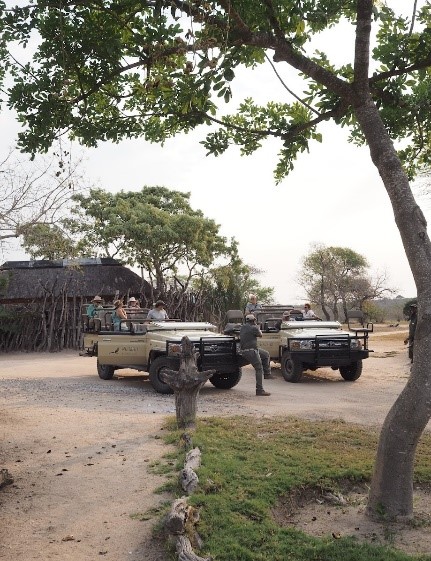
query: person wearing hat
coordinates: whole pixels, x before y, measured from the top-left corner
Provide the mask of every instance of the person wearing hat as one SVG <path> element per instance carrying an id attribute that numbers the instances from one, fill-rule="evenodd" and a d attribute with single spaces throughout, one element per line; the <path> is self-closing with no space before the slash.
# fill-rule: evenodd
<path id="1" fill-rule="evenodd" d="M 404 344 L 408 344 L 408 357 L 413 364 L 413 356 L 414 340 L 417 322 L 417 304 L 413 302 L 410 306 L 409 329 L 409 337 L 404 340 Z"/>
<path id="2" fill-rule="evenodd" d="M 270 356 L 267 351 L 258 348 L 257 341 L 257 337 L 262 337 L 262 333 L 256 323 L 256 317 L 252 314 L 247 314 L 245 318 L 245 324 L 242 325 L 240 331 L 240 339 L 241 355 L 255 368 L 256 384 L 256 396 L 268 396 L 271 394 L 263 389 L 263 378 L 268 379 L 275 378 L 271 375 L 270 360 Z"/>
<path id="3" fill-rule="evenodd" d="M 128 307 L 130 308 L 141 309 L 138 300 L 134 297 L 133 296 L 129 298 L 128 303 Z"/>
<path id="4" fill-rule="evenodd" d="M 102 302 L 102 298 L 98 295 L 97 295 L 93 298 L 92 303 L 88 305 L 86 313 L 89 318 L 94 318 L 98 310 L 99 310 L 103 309 Z"/>
<path id="5" fill-rule="evenodd" d="M 165 309 L 164 309 L 166 305 L 162 300 L 158 300 L 155 304 L 153 309 L 149 311 L 146 319 L 149 320 L 163 321 L 169 319 L 168 315 Z"/>

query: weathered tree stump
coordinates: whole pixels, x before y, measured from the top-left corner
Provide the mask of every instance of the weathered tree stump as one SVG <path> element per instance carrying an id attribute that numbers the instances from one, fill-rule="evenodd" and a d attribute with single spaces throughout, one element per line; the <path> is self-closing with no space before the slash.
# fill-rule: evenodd
<path id="1" fill-rule="evenodd" d="M 181 354 L 179 371 L 167 370 L 161 373 L 161 377 L 165 383 L 169 385 L 174 391 L 175 396 L 176 414 L 177 423 L 179 428 L 194 428 L 196 423 L 197 397 L 201 388 L 206 382 L 215 372 L 214 370 L 199 372 L 196 363 L 196 353 L 192 342 L 185 335 L 181 342 Z"/>

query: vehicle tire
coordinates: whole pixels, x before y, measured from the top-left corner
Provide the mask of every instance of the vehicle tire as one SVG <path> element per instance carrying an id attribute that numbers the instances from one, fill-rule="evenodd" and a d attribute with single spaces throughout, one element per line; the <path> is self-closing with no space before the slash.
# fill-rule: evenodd
<path id="1" fill-rule="evenodd" d="M 361 359 L 355 362 L 348 365 L 342 366 L 339 368 L 342 378 L 347 381 L 355 381 L 361 376 L 363 364 Z"/>
<path id="2" fill-rule="evenodd" d="M 167 384 L 162 380 L 160 375 L 162 371 L 167 369 L 172 370 L 178 370 L 179 366 L 179 360 L 164 356 L 160 356 L 152 361 L 149 370 L 149 379 L 152 385 L 156 392 L 163 394 L 173 394 L 173 389 Z"/>
<path id="3" fill-rule="evenodd" d="M 114 366 L 110 365 L 101 365 L 98 360 L 97 363 L 97 369 L 99 377 L 104 380 L 108 380 L 112 379 L 114 374 L 115 370 Z"/>
<path id="4" fill-rule="evenodd" d="M 240 367 L 236 371 L 229 373 L 221 373 L 217 372 L 209 379 L 210 383 L 215 387 L 219 389 L 230 389 L 237 385 L 241 379 L 242 375 L 242 371 Z"/>
<path id="5" fill-rule="evenodd" d="M 302 363 L 295 360 L 290 357 L 289 353 L 283 353 L 281 360 L 281 371 L 283 376 L 285 380 L 292 383 L 296 383 L 301 379 L 303 371 L 303 367 Z"/>

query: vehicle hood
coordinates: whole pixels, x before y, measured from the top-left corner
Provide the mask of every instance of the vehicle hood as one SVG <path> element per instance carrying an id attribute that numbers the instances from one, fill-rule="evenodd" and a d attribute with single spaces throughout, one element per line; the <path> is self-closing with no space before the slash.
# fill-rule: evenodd
<path id="1" fill-rule="evenodd" d="M 300 322 L 288 322 L 282 323 L 280 332 L 291 338 L 302 338 L 315 337 L 316 335 L 327 336 L 333 336 L 333 337 L 350 335 L 352 338 L 356 333 L 345 330 L 342 330 L 340 322 L 328 321 L 302 321 Z"/>
<path id="2" fill-rule="evenodd" d="M 215 326 L 209 323 L 199 322 L 154 322 L 148 325 L 148 331 L 149 337 L 153 340 L 169 340 L 180 341 L 185 335 L 192 341 L 197 341 L 201 338 L 210 338 L 227 337 L 217 332 Z"/>

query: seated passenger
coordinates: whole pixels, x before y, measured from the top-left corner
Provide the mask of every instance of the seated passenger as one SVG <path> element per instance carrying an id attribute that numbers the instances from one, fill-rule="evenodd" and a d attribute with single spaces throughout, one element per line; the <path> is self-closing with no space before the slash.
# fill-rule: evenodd
<path id="1" fill-rule="evenodd" d="M 281 328 L 281 324 L 284 322 L 292 321 L 296 319 L 295 318 L 290 316 L 290 311 L 284 311 L 282 315 L 282 319 L 277 321 L 275 325 L 276 328 L 279 329 Z"/>
<path id="2" fill-rule="evenodd" d="M 103 309 L 102 302 L 102 298 L 98 295 L 96 295 L 93 299 L 91 303 L 92 304 L 89 304 L 87 308 L 86 313 L 89 318 L 94 318 L 98 310 L 102 310 Z"/>
<path id="3" fill-rule="evenodd" d="M 164 309 L 166 305 L 162 300 L 158 300 L 155 304 L 153 309 L 149 311 L 146 319 L 148 320 L 152 320 L 161 321 L 169 319 L 168 315 L 165 309 Z"/>
<path id="4" fill-rule="evenodd" d="M 245 308 L 245 315 L 249 314 L 253 314 L 257 311 L 258 311 L 262 310 L 262 306 L 261 304 L 257 302 L 257 296 L 254 294 L 249 294 L 249 300 Z"/>
<path id="5" fill-rule="evenodd" d="M 321 318 L 318 317 L 311 308 L 309 303 L 307 303 L 304 305 L 304 309 L 302 312 L 304 320 L 316 320 L 321 321 Z"/>
<path id="6" fill-rule="evenodd" d="M 128 307 L 132 309 L 140 310 L 141 308 L 139 302 L 136 298 L 132 296 L 128 301 Z"/>
<path id="7" fill-rule="evenodd" d="M 114 303 L 114 311 L 112 312 L 111 319 L 114 327 L 114 331 L 129 330 L 129 325 L 121 321 L 124 320 L 128 320 L 127 315 L 123 308 L 123 304 L 122 300 L 115 300 Z"/>

